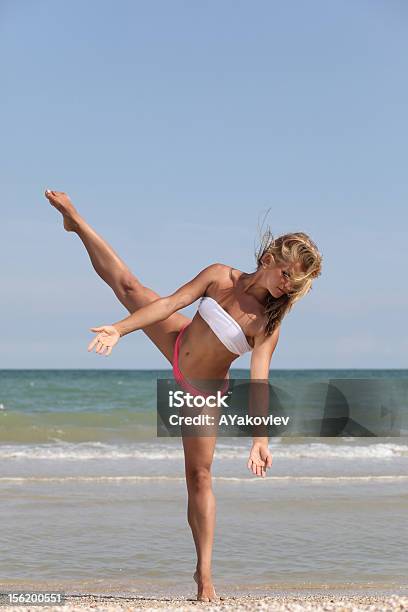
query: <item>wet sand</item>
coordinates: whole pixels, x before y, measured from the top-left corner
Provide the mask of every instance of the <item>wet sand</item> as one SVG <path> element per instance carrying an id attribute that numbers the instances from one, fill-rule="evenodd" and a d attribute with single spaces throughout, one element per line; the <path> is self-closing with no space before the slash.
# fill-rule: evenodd
<path id="1" fill-rule="evenodd" d="M 297 612 L 305 610 L 312 612 L 335 611 L 349 612 L 354 610 L 371 611 L 408 610 L 408 596 L 392 595 L 358 594 L 350 595 L 323 593 L 325 594 L 278 594 L 271 596 L 235 596 L 221 598 L 219 602 L 198 602 L 194 599 L 182 598 L 162 598 L 158 599 L 142 597 L 131 597 L 88 595 L 66 595 L 65 605 L 55 606 L 2 606 L 2 611 L 19 612 L 37 611 L 70 612 L 87 610 L 91 611 L 112 612 L 119 610 L 175 610 L 182 612 L 200 609 L 211 611 L 247 611 L 252 610 L 273 611 L 286 611 Z"/>

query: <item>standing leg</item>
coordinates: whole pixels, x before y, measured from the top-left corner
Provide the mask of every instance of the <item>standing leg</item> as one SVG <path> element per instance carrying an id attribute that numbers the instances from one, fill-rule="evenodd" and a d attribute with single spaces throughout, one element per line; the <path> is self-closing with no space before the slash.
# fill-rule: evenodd
<path id="1" fill-rule="evenodd" d="M 198 586 L 197 599 L 201 601 L 213 601 L 218 599 L 213 586 L 211 564 L 215 525 L 216 500 L 212 490 L 211 471 L 211 466 L 215 449 L 216 437 L 185 437 L 183 439 L 186 481 L 188 493 L 188 521 L 192 531 L 197 554 L 197 565 L 194 577 Z"/>
<path id="2" fill-rule="evenodd" d="M 95 271 L 112 289 L 119 300 L 127 309 L 131 313 L 145 305 L 157 300 L 160 296 L 150 288 L 146 287 L 136 278 L 125 264 L 103 238 L 96 233 L 80 215 L 71 202 L 68 196 L 62 192 L 48 191 L 45 196 L 55 208 L 60 211 L 63 216 L 65 229 L 77 234 L 83 243 L 88 253 Z M 167 319 L 148 326 L 143 330 L 168 360 L 172 364 L 174 346 L 179 330 L 191 320 L 180 313 L 174 313 Z"/>

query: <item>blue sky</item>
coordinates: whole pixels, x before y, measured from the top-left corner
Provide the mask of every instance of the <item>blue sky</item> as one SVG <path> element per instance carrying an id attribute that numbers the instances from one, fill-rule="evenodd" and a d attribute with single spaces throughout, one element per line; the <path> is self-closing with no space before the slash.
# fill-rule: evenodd
<path id="1" fill-rule="evenodd" d="M 120 320 L 126 313 L 108 287 L 96 276 L 77 236 L 63 232 L 59 216 L 41 195 L 46 187 L 68 192 L 83 215 L 113 246 L 140 279 L 163 296 L 170 293 L 216 260 L 252 273 L 258 223 L 268 208 L 272 232 L 307 231 L 324 255 L 324 271 L 311 292 L 285 319 L 272 368 L 405 368 L 408 343 L 406 331 L 407 191 L 406 161 L 408 84 L 408 7 L 404 1 L 206 1 L 102 1 L 0 1 L 0 42 L 2 101 L 0 172 L 2 191 L 2 339 L 0 368 L 168 368 L 167 361 L 141 331 L 124 338 L 108 359 L 86 352 L 91 327 Z M 249 354 L 234 363 L 241 367 L 249 366 Z M 184 311 L 192 317 L 197 303 Z"/>

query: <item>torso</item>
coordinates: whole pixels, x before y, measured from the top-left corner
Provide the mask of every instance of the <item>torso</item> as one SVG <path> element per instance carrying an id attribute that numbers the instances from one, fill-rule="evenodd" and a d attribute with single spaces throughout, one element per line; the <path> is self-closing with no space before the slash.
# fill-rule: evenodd
<path id="1" fill-rule="evenodd" d="M 179 356 L 179 366 L 184 375 L 189 379 L 212 379 L 224 378 L 227 374 L 231 364 L 238 356 L 227 349 L 197 312 L 182 337 Z M 217 281 L 212 282 L 207 289 L 205 295 L 214 299 L 240 326 L 250 346 L 253 347 L 254 337 L 263 330 L 265 322 L 264 307 L 252 296 L 247 294 L 240 290 L 237 284 L 242 272 L 229 266 L 224 266 Z"/>

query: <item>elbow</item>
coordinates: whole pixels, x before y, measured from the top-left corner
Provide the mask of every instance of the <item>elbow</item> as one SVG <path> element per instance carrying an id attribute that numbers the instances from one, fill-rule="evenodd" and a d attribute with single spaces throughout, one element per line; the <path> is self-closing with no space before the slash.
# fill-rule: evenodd
<path id="1" fill-rule="evenodd" d="M 268 370 L 264 370 L 251 373 L 251 380 L 254 381 L 264 382 L 265 381 L 269 381 L 269 368 Z"/>
<path id="2" fill-rule="evenodd" d="M 270 365 L 269 361 L 263 360 L 257 363 L 253 363 L 250 371 L 252 380 L 269 380 L 270 369 Z"/>
<path id="3" fill-rule="evenodd" d="M 172 314 L 177 311 L 190 305 L 194 300 L 190 294 L 183 293 L 179 295 L 175 294 L 169 296 L 165 298 L 168 310 Z"/>
<path id="4" fill-rule="evenodd" d="M 174 296 L 170 296 L 161 298 L 163 309 L 164 316 L 163 319 L 167 318 L 177 311 L 185 306 L 184 300 L 181 298 L 176 299 Z"/>

